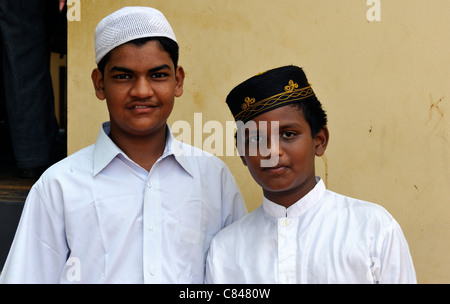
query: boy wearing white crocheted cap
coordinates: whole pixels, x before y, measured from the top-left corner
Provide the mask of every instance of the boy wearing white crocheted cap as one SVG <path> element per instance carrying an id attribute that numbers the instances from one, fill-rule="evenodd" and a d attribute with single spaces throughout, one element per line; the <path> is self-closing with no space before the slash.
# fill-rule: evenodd
<path id="1" fill-rule="evenodd" d="M 235 180 L 224 163 L 217 158 L 176 140 L 166 124 L 174 105 L 174 99 L 183 94 L 184 69 L 178 65 L 178 44 L 169 24 L 161 12 L 151 8 L 139 7 L 126 7 L 107 17 L 99 23 L 95 35 L 97 68 L 91 73 L 96 96 L 107 103 L 110 121 L 103 124 L 96 143 L 75 153 L 48 169 L 30 191 L 18 229 L 0 280 L 7 283 L 203 283 L 206 255 L 212 237 L 220 230 L 242 216 L 247 212 Z"/>
<path id="2" fill-rule="evenodd" d="M 180 97 L 183 92 L 183 85 L 185 74 L 183 68 L 178 65 L 178 45 L 172 29 L 162 13 L 156 9 L 145 7 L 126 7 L 106 17 L 98 25 L 95 32 L 95 43 L 96 61 L 98 68 L 93 71 L 92 78 L 97 98 L 106 100 L 110 118 L 110 125 L 111 131 L 109 135 L 118 146 L 133 160 L 148 171 L 160 156 L 165 148 L 165 133 L 167 120 L 173 108 L 175 97 Z M 152 153 L 143 153 L 143 150 Z"/>

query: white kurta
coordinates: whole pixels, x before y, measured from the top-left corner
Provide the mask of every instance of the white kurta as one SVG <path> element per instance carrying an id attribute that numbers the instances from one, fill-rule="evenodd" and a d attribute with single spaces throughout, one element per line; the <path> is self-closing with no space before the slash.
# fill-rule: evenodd
<path id="1" fill-rule="evenodd" d="M 246 209 L 235 180 L 223 162 L 215 157 L 177 141 L 169 131 L 165 152 L 148 172 L 129 159 L 108 137 L 109 124 L 105 124 L 95 144 L 72 155 L 47 170 L 32 188 L 27 199 L 14 241 L 0 279 L 4 283 L 203 283 L 206 255 L 212 237 L 221 229 L 246 214 Z"/>
<path id="2" fill-rule="evenodd" d="M 416 283 L 416 277 L 408 246 L 400 227 L 391 215 L 381 206 L 343 196 L 327 190 L 322 180 L 319 180 L 314 189 L 295 204 L 287 209 L 264 198 L 263 205 L 248 215 L 221 231 L 212 241 L 207 261 L 206 283 L 376 283 Z"/>

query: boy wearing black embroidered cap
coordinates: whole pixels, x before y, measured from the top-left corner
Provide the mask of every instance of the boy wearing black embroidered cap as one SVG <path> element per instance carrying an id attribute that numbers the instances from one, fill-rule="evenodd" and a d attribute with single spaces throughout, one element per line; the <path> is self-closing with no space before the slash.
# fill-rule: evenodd
<path id="1" fill-rule="evenodd" d="M 302 69 L 294 66 L 285 66 L 257 75 L 240 84 L 230 92 L 226 101 L 238 124 L 238 149 L 244 163 L 257 183 L 262 187 L 264 196 L 262 205 L 251 213 L 223 230 L 213 239 L 207 260 L 206 283 L 416 283 L 416 277 L 408 246 L 400 227 L 393 217 L 381 206 L 340 195 L 326 189 L 322 180 L 315 176 L 315 156 L 322 156 L 327 146 L 329 137 L 326 115 Z M 269 154 L 263 153 L 261 145 L 253 152 L 251 145 L 255 142 L 266 142 Z M 262 166 L 263 161 L 276 155 L 277 163 L 270 166 Z M 239 134 L 243 135 L 243 140 L 239 140 Z"/>

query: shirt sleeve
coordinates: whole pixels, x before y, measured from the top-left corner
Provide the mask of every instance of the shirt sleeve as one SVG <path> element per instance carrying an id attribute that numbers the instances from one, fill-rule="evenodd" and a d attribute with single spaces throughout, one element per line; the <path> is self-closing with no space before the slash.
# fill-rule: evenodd
<path id="1" fill-rule="evenodd" d="M 380 261 L 372 261 L 374 277 L 378 283 L 385 284 L 416 284 L 417 282 L 415 271 L 407 242 L 399 225 L 393 218 L 392 222 L 383 239 L 380 257 Z"/>
<path id="2" fill-rule="evenodd" d="M 64 223 L 61 215 L 56 213 L 51 207 L 48 200 L 44 196 L 39 186 L 35 184 L 32 188 L 26 200 L 20 221 L 11 247 L 0 278 L 0 283 L 12 283 L 16 284 L 33 283 L 58 283 L 68 254 L 68 250 L 64 230 Z"/>
<path id="3" fill-rule="evenodd" d="M 223 248 L 224 244 L 222 240 L 216 238 L 212 241 L 207 257 L 206 263 L 205 280 L 204 284 L 245 284 L 245 277 L 242 271 L 240 271 L 238 267 L 229 267 L 230 262 L 233 266 L 237 266 L 230 260 L 232 255 L 228 250 L 235 251 L 232 249 L 230 249 L 231 246 L 226 245 L 226 249 Z"/>
<path id="4" fill-rule="evenodd" d="M 248 213 L 247 209 L 242 196 L 239 188 L 233 176 L 227 167 L 225 166 L 223 170 L 222 179 L 222 199 L 223 217 L 222 222 L 224 227 L 239 219 Z"/>
<path id="5" fill-rule="evenodd" d="M 212 259 L 213 261 L 213 245 L 214 239 L 210 246 L 207 256 L 206 263 L 205 277 L 204 282 L 206 284 L 211 284 L 215 283 L 214 280 L 214 265 Z"/>

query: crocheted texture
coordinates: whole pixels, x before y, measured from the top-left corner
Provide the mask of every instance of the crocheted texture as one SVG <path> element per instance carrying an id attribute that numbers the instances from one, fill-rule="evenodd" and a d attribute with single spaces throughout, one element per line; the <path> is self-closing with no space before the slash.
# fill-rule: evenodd
<path id="1" fill-rule="evenodd" d="M 147 7 L 125 7 L 102 19 L 98 25 L 95 32 L 95 47 L 96 63 L 98 64 L 105 55 L 115 48 L 130 41 L 141 38 L 156 37 L 167 37 L 177 42 L 175 35 L 169 23 L 163 14 L 159 11 L 153 8 Z"/>

